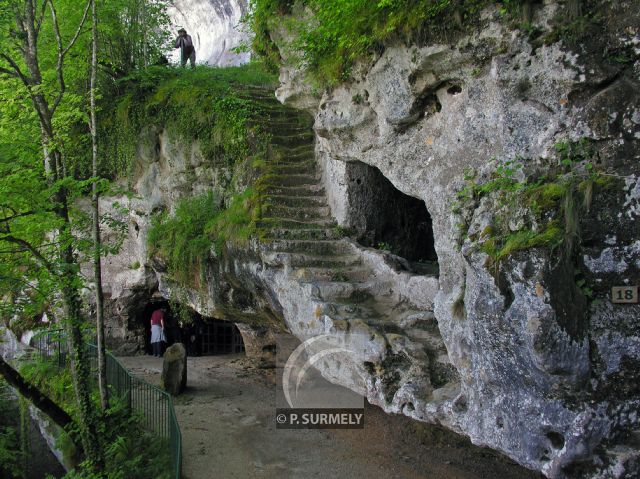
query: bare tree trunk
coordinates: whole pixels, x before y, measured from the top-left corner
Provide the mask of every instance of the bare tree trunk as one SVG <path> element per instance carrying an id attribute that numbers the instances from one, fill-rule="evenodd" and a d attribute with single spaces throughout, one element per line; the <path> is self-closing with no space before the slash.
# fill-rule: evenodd
<path id="1" fill-rule="evenodd" d="M 72 418 L 59 406 L 54 402 L 43 392 L 38 388 L 25 380 L 18 371 L 5 361 L 0 354 L 0 375 L 2 375 L 9 385 L 16 389 L 22 396 L 30 400 L 34 406 L 38 408 L 59 426 L 64 429 L 73 423 Z"/>
<path id="2" fill-rule="evenodd" d="M 101 274 L 101 241 L 98 186 L 95 180 L 92 186 L 92 233 L 94 245 L 93 256 L 95 292 L 98 360 L 98 380 L 100 395 L 101 407 L 104 412 L 108 407 L 108 390 L 106 376 L 106 368 L 104 314 L 104 299 Z M 97 17 L 96 0 L 92 0 L 92 52 L 90 86 L 90 125 L 92 144 L 92 175 L 96 180 L 98 176 L 98 152 L 96 106 L 95 92 L 96 86 L 97 62 Z"/>
<path id="3" fill-rule="evenodd" d="M 54 195 L 55 213 L 62 222 L 58 234 L 63 240 L 63 244 L 59 250 L 58 257 L 59 264 L 54 266 L 34 252 L 51 274 L 60 280 L 64 311 L 67 318 L 66 325 L 71 355 L 71 370 L 78 411 L 78 424 L 82 445 L 87 457 L 98 470 L 104 465 L 104 459 L 98 432 L 98 420 L 90 397 L 90 372 L 86 348 L 82 334 L 83 319 L 79 291 L 79 269 L 74 253 L 72 243 L 69 239 L 72 227 L 68 207 L 69 195 L 66 187 L 60 187 Z M 87 18 L 91 0 L 87 2 L 82 19 L 73 37 L 65 46 L 61 37 L 55 5 L 55 0 L 48 0 L 44 5 L 49 7 L 57 49 L 56 77 L 58 90 L 50 102 L 42 89 L 42 78 L 38 48 L 38 41 L 40 21 L 35 18 L 36 11 L 33 0 L 24 0 L 24 8 L 14 11 L 22 45 L 20 49 L 27 71 L 23 71 L 19 63 L 5 53 L 0 51 L 0 56 L 8 63 L 14 72 L 13 76 L 20 79 L 28 91 L 35 111 L 39 119 L 42 136 L 42 145 L 49 179 L 52 183 L 65 177 L 65 168 L 63 154 L 58 145 L 54 119 L 55 113 L 65 94 L 66 88 L 64 78 L 64 59 L 78 39 Z"/>
<path id="4" fill-rule="evenodd" d="M 142 10 L 141 14 L 142 18 L 141 24 L 143 29 L 142 38 L 143 46 L 142 44 L 143 60 L 143 65 L 145 68 L 149 66 L 148 55 L 147 37 L 146 16 L 146 0 L 142 0 Z"/>

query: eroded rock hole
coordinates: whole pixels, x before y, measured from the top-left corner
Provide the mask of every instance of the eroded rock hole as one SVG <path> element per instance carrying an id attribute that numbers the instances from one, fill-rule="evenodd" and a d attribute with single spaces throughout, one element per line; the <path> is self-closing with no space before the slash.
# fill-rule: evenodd
<path id="1" fill-rule="evenodd" d="M 188 356 L 216 355 L 244 353 L 245 349 L 242 335 L 236 326 L 231 322 L 203 316 L 189 308 L 183 306 L 179 307 L 180 311 L 173 311 L 168 301 L 154 299 L 148 302 L 138 317 L 138 321 L 144 325 L 145 335 L 145 351 L 151 355 L 150 332 L 150 319 L 153 312 L 158 309 L 164 309 L 166 346 L 179 342 L 184 343 Z"/>
<path id="2" fill-rule="evenodd" d="M 563 435 L 557 432 L 553 431 L 550 431 L 546 433 L 546 435 L 549 440 L 550 441 L 553 448 L 558 450 L 563 448 L 565 443 L 565 439 Z"/>
<path id="3" fill-rule="evenodd" d="M 432 220 L 424 202 L 401 192 L 376 168 L 360 162 L 349 162 L 348 167 L 348 224 L 354 231 L 357 240 L 361 245 L 389 251 L 418 266 L 422 264 L 437 269 L 437 257 L 434 246 Z"/>
<path id="4" fill-rule="evenodd" d="M 447 93 L 451 95 L 456 95 L 462 92 L 462 88 L 458 85 L 452 85 L 447 89 Z"/>

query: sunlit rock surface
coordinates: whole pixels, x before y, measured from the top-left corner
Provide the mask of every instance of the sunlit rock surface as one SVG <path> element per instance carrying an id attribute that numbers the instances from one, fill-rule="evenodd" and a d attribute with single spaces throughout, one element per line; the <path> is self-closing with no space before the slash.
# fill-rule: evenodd
<path id="1" fill-rule="evenodd" d="M 179 28 L 184 28 L 192 37 L 196 50 L 196 63 L 205 63 L 211 66 L 236 66 L 248 62 L 250 57 L 250 53 L 236 53 L 231 51 L 247 40 L 248 36 L 240 24 L 241 17 L 247 10 L 247 0 L 173 0 L 168 11 L 175 36 Z M 179 62 L 180 56 L 178 49 L 170 53 L 171 62 Z"/>

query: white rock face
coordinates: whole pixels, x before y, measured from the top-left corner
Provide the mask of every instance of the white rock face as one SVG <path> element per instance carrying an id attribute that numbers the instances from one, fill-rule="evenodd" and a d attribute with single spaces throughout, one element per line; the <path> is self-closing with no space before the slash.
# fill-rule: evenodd
<path id="1" fill-rule="evenodd" d="M 633 430 L 640 426 L 635 410 L 640 399 L 633 380 L 620 382 L 619 378 L 635 374 L 640 334 L 639 307 L 610 305 L 608 286 L 637 281 L 635 197 L 639 146 L 635 118 L 640 60 L 619 76 L 592 53 L 577 55 L 561 43 L 533 45 L 526 36 L 506 26 L 487 10 L 483 29 L 453 43 L 422 46 L 389 46 L 381 55 L 355 67 L 353 80 L 316 97 L 293 61 L 287 66 L 287 31 L 272 34 L 285 58 L 277 99 L 315 115 L 316 151 L 324 170 L 324 181 L 333 215 L 341 225 L 349 227 L 349 165 L 367 164 L 376 168 L 401 192 L 424 201 L 433 219 L 433 228 L 440 269 L 439 290 L 435 300 L 435 316 L 451 361 L 461 378 L 458 392 L 443 399 L 410 394 L 415 419 L 432 420 L 469 436 L 473 442 L 499 449 L 522 464 L 552 477 L 635 477 L 633 472 L 581 474 L 572 470 L 576 463 L 593 461 L 593 471 L 609 460 L 612 470 L 625 471 L 634 448 L 623 441 L 615 442 L 620 429 Z M 553 155 L 558 141 L 585 138 L 607 144 L 599 158 L 605 169 L 627 179 L 617 183 L 609 205 L 602 204 L 584 215 L 584 233 L 591 241 L 580 267 L 597 292 L 598 302 L 588 311 L 586 299 L 576 287 L 573 266 L 564 269 L 544 251 L 529 250 L 493 269 L 473 238 L 497 220 L 500 206 L 484 201 L 473 212 L 469 227 L 460 233 L 461 217 L 453 211 L 468 170 L 487 176 L 498 163 L 518 158 L 530 167 Z M 559 5 L 547 1 L 535 20 L 543 30 Z M 398 394 L 381 407 L 395 413 L 408 397 Z M 613 45 L 638 37 L 638 29 L 628 29 L 623 38 L 610 37 Z M 464 304 L 464 315 L 455 314 L 455 304 Z M 512 215 L 508 224 L 517 227 L 517 215 Z"/>
<path id="2" fill-rule="evenodd" d="M 250 53 L 234 53 L 232 49 L 248 41 L 248 34 L 242 30 L 240 20 L 247 10 L 247 0 L 173 0 L 168 10 L 172 26 L 176 36 L 178 28 L 184 28 L 192 38 L 195 46 L 197 63 L 202 63 L 212 66 L 237 66 L 248 62 L 250 58 Z M 172 61 L 177 63 L 181 60 L 179 50 L 174 50 L 169 57 Z"/>

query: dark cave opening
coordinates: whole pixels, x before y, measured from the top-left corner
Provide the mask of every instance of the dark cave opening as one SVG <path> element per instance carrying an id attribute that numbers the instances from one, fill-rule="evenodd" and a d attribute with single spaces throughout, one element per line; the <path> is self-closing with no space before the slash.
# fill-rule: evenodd
<path id="1" fill-rule="evenodd" d="M 145 352 L 151 355 L 150 332 L 150 322 L 151 314 L 157 309 L 162 308 L 166 309 L 165 318 L 165 334 L 168 346 L 181 341 L 185 346 L 188 356 L 198 356 L 245 353 L 245 348 L 241 333 L 233 322 L 203 316 L 189 308 L 181 307 L 181 312 L 173 311 L 168 301 L 163 299 L 152 299 L 147 303 L 138 319 L 144 324 L 145 336 Z"/>
<path id="2" fill-rule="evenodd" d="M 409 261 L 413 265 L 418 264 L 428 265 L 432 269 L 437 266 L 437 255 L 435 250 L 432 220 L 424 201 L 402 193 L 376 168 L 360 162 L 350 162 L 347 169 L 348 187 L 348 223 L 355 233 L 356 239 L 361 245 L 389 251 Z"/>

